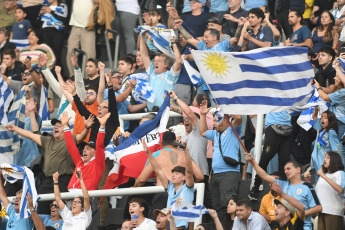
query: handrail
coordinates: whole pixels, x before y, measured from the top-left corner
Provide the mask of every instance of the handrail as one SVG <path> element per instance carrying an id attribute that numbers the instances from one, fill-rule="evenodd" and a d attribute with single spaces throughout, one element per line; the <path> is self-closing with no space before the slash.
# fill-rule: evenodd
<path id="1" fill-rule="evenodd" d="M 108 59 L 110 66 L 110 67 L 112 71 L 117 69 L 118 62 L 118 58 L 120 39 L 120 35 L 118 31 L 116 30 L 110 29 L 106 29 L 104 33 L 105 37 L 105 41 L 106 45 Z M 116 35 L 115 44 L 114 61 L 113 61 L 110 48 L 110 44 L 108 34 L 110 32 Z"/>
<path id="2" fill-rule="evenodd" d="M 81 50 L 82 49 L 73 48 L 72 50 L 72 54 L 75 54 L 75 52 L 81 53 L 83 57 L 82 58 L 82 65 L 81 70 L 83 78 L 85 78 L 85 74 L 86 62 L 86 56 L 87 56 L 85 51 Z M 77 59 L 77 56 L 76 57 Z"/>
<path id="3" fill-rule="evenodd" d="M 89 197 L 97 197 L 112 196 L 135 195 L 144 194 L 161 193 L 165 192 L 164 186 L 147 186 L 149 187 L 128 188 L 110 189 L 100 190 L 96 190 L 88 191 Z M 204 197 L 205 183 L 195 183 L 194 188 L 196 192 L 196 205 L 203 205 Z M 73 199 L 77 196 L 82 197 L 82 190 L 78 189 L 79 190 L 74 190 L 70 192 L 65 192 L 61 193 L 61 198 L 65 200 Z M 39 194 L 40 201 L 50 201 L 55 200 L 55 196 L 53 192 L 49 194 Z M 194 224 L 195 227 L 201 223 L 201 217 L 195 221 Z M 14 203 L 16 196 L 8 197 L 8 198 L 11 203 Z"/>

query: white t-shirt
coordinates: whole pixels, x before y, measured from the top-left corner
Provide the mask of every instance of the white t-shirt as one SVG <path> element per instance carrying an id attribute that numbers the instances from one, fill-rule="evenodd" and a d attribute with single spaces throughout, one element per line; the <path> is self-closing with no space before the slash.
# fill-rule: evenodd
<path id="1" fill-rule="evenodd" d="M 320 202 L 322 206 L 322 213 L 330 214 L 332 215 L 343 216 L 344 212 L 344 192 L 340 194 L 335 190 L 331 186 L 328 182 L 321 177 L 320 177 L 315 187 L 316 192 L 319 198 Z M 344 191 L 345 187 L 345 172 L 340 170 L 332 174 L 326 173 L 325 175 L 343 188 Z"/>
<path id="2" fill-rule="evenodd" d="M 134 230 L 157 230 L 156 226 L 156 222 L 150 219 L 146 218 L 145 219 L 143 222 L 144 223 L 141 223 L 139 227 L 136 227 L 132 229 Z"/>
<path id="3" fill-rule="evenodd" d="M 59 211 L 60 214 L 64 222 L 62 229 L 63 230 L 86 230 L 89 225 L 91 224 L 92 218 L 92 212 L 90 207 L 88 211 L 83 211 L 83 212 L 76 216 L 73 216 L 72 212 L 68 209 L 66 205 L 65 205 L 62 211 Z"/>
<path id="4" fill-rule="evenodd" d="M 140 7 L 138 3 L 138 0 L 116 0 L 116 7 L 117 11 L 127 12 L 138 15 L 140 12 Z"/>
<path id="5" fill-rule="evenodd" d="M 72 8 L 73 9 L 72 12 L 69 25 L 82 28 L 85 28 L 89 21 L 89 17 L 93 8 L 93 1 L 91 0 L 74 0 Z"/>

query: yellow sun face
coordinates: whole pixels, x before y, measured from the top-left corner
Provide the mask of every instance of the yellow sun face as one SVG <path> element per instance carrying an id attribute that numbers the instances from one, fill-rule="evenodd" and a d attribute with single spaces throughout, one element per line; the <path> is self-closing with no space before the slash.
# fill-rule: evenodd
<path id="1" fill-rule="evenodd" d="M 226 57 L 222 57 L 221 54 L 217 55 L 217 53 L 213 53 L 213 55 L 210 51 L 209 53 L 205 53 L 206 55 L 202 61 L 205 62 L 205 65 L 208 66 L 207 70 L 211 69 L 212 70 L 212 74 L 215 72 L 216 77 L 223 77 L 223 75 L 226 76 L 226 72 L 230 72 L 226 69 L 228 68 L 232 68 L 226 64 L 230 61 L 225 61 Z"/>

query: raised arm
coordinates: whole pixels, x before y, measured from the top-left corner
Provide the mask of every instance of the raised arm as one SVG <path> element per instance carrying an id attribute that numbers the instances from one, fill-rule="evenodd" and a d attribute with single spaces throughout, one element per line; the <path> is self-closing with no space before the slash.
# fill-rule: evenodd
<path id="1" fill-rule="evenodd" d="M 46 65 L 48 60 L 45 54 L 41 53 L 38 58 L 39 66 L 41 67 L 43 75 L 47 81 L 52 90 L 54 91 L 56 95 L 60 98 L 62 97 L 62 90 L 59 83 L 55 78 L 51 71 L 50 70 Z"/>
<path id="2" fill-rule="evenodd" d="M 116 101 L 120 103 L 124 102 L 130 94 L 134 88 L 136 84 L 136 80 L 134 79 L 130 79 L 129 82 L 129 84 L 125 91 L 119 95 L 116 96 Z"/>
<path id="3" fill-rule="evenodd" d="M 246 161 L 250 162 L 258 175 L 261 176 L 259 177 L 269 183 L 273 184 L 275 181 L 275 177 L 268 174 L 257 164 L 250 153 L 245 153 L 245 157 Z"/>
<path id="4" fill-rule="evenodd" d="M 197 117 L 187 104 L 183 101 L 177 97 L 174 91 L 169 91 L 169 96 L 175 101 L 182 111 L 188 118 L 191 123 L 192 123 L 193 127 L 196 127 L 198 123 L 198 119 Z"/>
<path id="5" fill-rule="evenodd" d="M 208 209 L 208 211 L 211 213 L 209 213 L 212 218 L 213 219 L 216 226 L 216 230 L 224 230 L 224 229 L 219 219 L 216 211 L 212 209 Z"/>
<path id="6" fill-rule="evenodd" d="M 265 13 L 265 18 L 264 20 L 271 29 L 272 31 L 274 40 L 277 41 L 281 36 L 280 32 L 279 31 L 276 26 L 271 23 L 269 19 L 270 15 L 270 13 Z"/>
<path id="7" fill-rule="evenodd" d="M 23 129 L 20 128 L 14 125 L 8 125 L 6 128 L 11 132 L 16 132 L 21 135 L 33 141 L 40 146 L 42 146 L 41 141 L 41 135 L 37 134 L 34 134 L 33 132 Z"/>
<path id="8" fill-rule="evenodd" d="M 197 47 L 199 41 L 192 36 L 185 28 L 182 23 L 183 23 L 182 19 L 176 19 L 178 20 L 174 20 L 175 24 L 177 27 L 177 28 L 185 40 L 190 44 L 195 47 Z"/>
<path id="9" fill-rule="evenodd" d="M 104 67 L 105 69 L 105 64 L 99 61 L 98 63 L 99 71 L 100 69 L 100 74 L 99 87 L 98 89 L 97 100 L 99 106 L 104 100 L 105 83 L 105 74 Z"/>
<path id="10" fill-rule="evenodd" d="M 83 180 L 81 168 L 77 168 L 76 173 L 78 179 L 79 179 L 83 195 L 84 201 L 84 210 L 87 211 L 90 209 L 90 200 L 89 196 L 88 191 Z"/>
<path id="11" fill-rule="evenodd" d="M 281 186 L 278 184 L 280 183 L 274 183 L 272 186 L 272 190 L 277 192 L 277 194 L 288 202 L 294 207 L 297 209 L 297 214 L 299 218 L 303 220 L 305 215 L 305 206 L 296 199 L 290 196 L 283 192 Z"/>
<path id="12" fill-rule="evenodd" d="M 207 100 L 203 100 L 200 106 L 200 118 L 199 129 L 201 136 L 206 137 L 206 135 L 205 134 L 208 129 L 206 121 L 206 114 L 211 110 L 211 106 L 210 108 L 207 108 Z"/>
<path id="13" fill-rule="evenodd" d="M 162 170 L 160 166 L 153 156 L 152 155 L 148 148 L 144 139 L 142 139 L 142 143 L 145 151 L 148 157 L 148 159 L 151 165 L 154 170 L 157 177 L 161 182 L 162 186 L 166 189 L 167 189 L 169 181 L 168 180 L 168 179 Z"/>
<path id="14" fill-rule="evenodd" d="M 60 88 L 63 94 L 69 102 L 70 103 L 72 104 L 73 102 L 73 98 L 72 94 L 65 89 L 64 86 L 66 84 L 63 79 L 61 75 L 61 67 L 59 66 L 55 66 L 55 70 L 58 80 L 60 84 Z"/>
<path id="15" fill-rule="evenodd" d="M 8 206 L 10 203 L 8 199 L 4 188 L 3 185 L 2 178 L 1 180 L 2 174 L 0 169 L 0 199 L 6 211 L 8 207 Z"/>
<path id="16" fill-rule="evenodd" d="M 42 220 L 39 215 L 38 215 L 36 211 L 31 211 L 31 218 L 34 223 L 36 230 L 45 230 L 45 226 Z M 30 193 L 28 193 L 27 197 L 26 195 L 28 205 L 28 209 L 30 210 L 34 210 L 35 207 L 34 207 L 32 198 Z"/>
<path id="17" fill-rule="evenodd" d="M 78 93 L 78 95 L 82 102 L 83 101 L 85 100 L 85 92 L 86 92 L 84 83 L 83 78 L 83 76 L 80 67 L 78 66 L 78 62 L 73 52 L 71 59 L 71 61 L 74 67 L 75 84 L 77 95 Z"/>
<path id="18" fill-rule="evenodd" d="M 194 186 L 193 168 L 192 164 L 192 160 L 190 156 L 190 155 L 187 145 L 186 148 L 184 152 L 185 154 L 186 171 L 186 185 L 190 188 Z"/>
<path id="19" fill-rule="evenodd" d="M 314 78 L 314 84 L 321 98 L 326 101 L 331 101 L 327 93 L 326 93 L 322 90 L 322 86 L 321 88 L 319 84 Z"/>
<path id="20" fill-rule="evenodd" d="M 59 187 L 59 183 L 58 179 L 59 177 L 59 173 L 57 172 L 56 171 L 53 175 L 54 191 L 55 199 L 59 207 L 59 210 L 63 210 L 63 209 L 65 206 L 64 202 L 62 201 Z"/>
<path id="21" fill-rule="evenodd" d="M 141 35 L 139 35 L 140 43 L 140 53 L 143 60 L 145 69 L 148 70 L 151 64 L 151 61 L 149 56 L 148 49 L 144 40 L 144 37 Z"/>
<path id="22" fill-rule="evenodd" d="M 89 119 L 85 119 L 85 117 L 83 117 L 85 126 L 84 130 L 79 134 L 76 135 L 77 145 L 81 143 L 86 137 L 89 132 L 90 129 L 94 122 L 94 115 L 92 114 L 90 114 L 88 118 Z"/>
<path id="23" fill-rule="evenodd" d="M 1 76 L 5 82 L 6 82 L 9 87 L 11 80 L 10 78 L 9 78 L 4 74 L 6 70 L 7 66 L 4 62 L 2 62 L 1 67 Z"/>
<path id="24" fill-rule="evenodd" d="M 37 102 L 35 102 L 33 98 L 29 98 L 31 99 L 27 99 L 27 103 L 26 104 L 28 111 L 30 115 L 30 119 L 32 132 L 36 132 L 39 131 L 39 126 L 37 122 L 37 118 L 36 115 L 35 110 L 37 107 Z"/>
<path id="25" fill-rule="evenodd" d="M 181 55 L 176 43 L 176 37 L 174 37 L 171 41 L 172 46 L 173 48 L 175 59 L 175 61 L 173 65 L 173 71 L 175 72 L 179 72 L 181 69 L 182 60 Z"/>

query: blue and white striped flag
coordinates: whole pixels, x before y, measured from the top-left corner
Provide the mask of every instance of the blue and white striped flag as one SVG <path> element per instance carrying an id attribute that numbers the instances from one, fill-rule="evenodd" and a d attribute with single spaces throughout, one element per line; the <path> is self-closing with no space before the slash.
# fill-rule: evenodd
<path id="1" fill-rule="evenodd" d="M 35 207 L 38 199 L 38 195 L 36 190 L 35 183 L 34 175 L 30 169 L 24 166 L 24 167 L 16 165 L 8 164 L 4 163 L 0 165 L 0 167 L 3 176 L 5 180 L 11 183 L 15 183 L 18 179 L 23 179 L 22 194 L 19 214 L 20 212 L 20 219 L 26 218 L 30 218 L 31 214 L 28 208 L 27 198 L 26 197 L 28 193 L 30 193 Z"/>
<path id="2" fill-rule="evenodd" d="M 293 106 L 302 105 L 306 103 L 311 95 L 312 89 L 310 81 L 314 76 L 313 68 L 307 57 L 307 48 L 295 47 L 271 47 L 269 48 L 261 48 L 246 52 L 238 52 L 230 53 L 226 52 L 200 51 L 192 50 L 191 52 L 198 67 L 213 96 L 225 114 L 266 114 L 272 112 L 277 112 L 285 110 Z"/>
<path id="3" fill-rule="evenodd" d="M 172 58 L 174 58 L 174 55 L 173 50 L 171 46 L 171 39 L 176 36 L 173 30 L 171 29 L 165 29 L 156 27 L 144 26 L 138 26 L 140 27 L 133 29 L 138 33 L 143 34 L 147 32 L 148 32 L 151 37 L 153 40 L 153 44 L 163 53 Z"/>
<path id="4" fill-rule="evenodd" d="M 24 47 L 29 46 L 29 42 L 28 39 L 10 39 L 10 42 L 14 43 L 19 50 L 22 50 Z"/>
<path id="5" fill-rule="evenodd" d="M 190 203 L 182 196 L 181 194 L 176 201 L 172 203 L 171 208 L 172 215 L 176 221 L 180 221 L 182 220 L 190 222 L 193 222 L 199 218 L 200 218 L 200 216 L 204 214 L 208 214 L 209 212 L 203 205 L 195 206 Z"/>
<path id="6" fill-rule="evenodd" d="M 47 120 L 49 120 L 50 112 L 49 113 L 48 96 L 48 91 L 42 84 L 41 89 L 40 102 L 39 113 L 39 114 L 42 119 L 42 121 Z"/>
<path id="7" fill-rule="evenodd" d="M 183 60 L 183 63 L 189 77 L 191 81 L 194 86 L 198 86 L 197 85 L 201 79 L 201 76 L 199 72 L 191 66 L 187 60 Z"/>
<path id="8" fill-rule="evenodd" d="M 138 73 L 136 74 L 131 74 L 128 78 L 128 80 L 133 79 L 137 80 L 136 81 L 136 84 L 133 90 L 132 91 L 133 98 L 135 99 L 137 103 L 144 103 L 148 101 L 152 103 L 155 99 L 155 95 L 153 94 L 153 90 L 149 83 L 149 77 L 147 73 Z"/>
<path id="9" fill-rule="evenodd" d="M 337 59 L 339 61 L 342 72 L 345 74 L 345 60 L 340 58 L 339 56 Z"/>
<path id="10" fill-rule="evenodd" d="M 20 148 L 22 140 L 22 138 L 18 133 L 14 132 L 9 132 L 4 125 L 0 125 L 0 153 L 3 154 L 12 155 L 18 152 Z M 8 122 L 8 124 L 12 124 L 24 129 L 25 123 L 25 110 L 26 96 L 26 92 L 22 89 L 18 94 L 13 103 L 10 110 L 7 114 Z"/>
<path id="11" fill-rule="evenodd" d="M 25 171 L 24 172 L 23 181 L 23 185 L 22 190 L 23 190 L 21 199 L 20 208 L 20 219 L 29 218 L 31 215 L 31 213 L 28 207 L 27 195 L 30 193 L 31 196 L 33 201 L 33 205 L 36 206 L 38 198 L 38 196 L 35 185 L 35 181 L 33 172 L 28 168 L 24 166 Z"/>
<path id="12" fill-rule="evenodd" d="M 5 125 L 7 125 L 8 121 L 7 114 L 7 110 L 10 103 L 13 100 L 14 96 L 13 92 L 12 91 L 8 86 L 6 82 L 4 81 L 2 77 L 0 77 L 0 124 Z"/>

